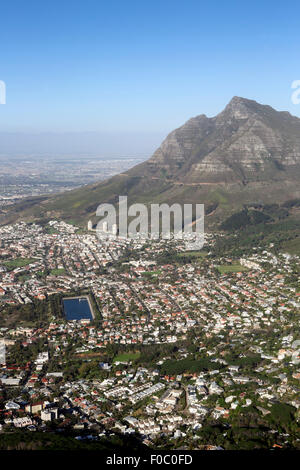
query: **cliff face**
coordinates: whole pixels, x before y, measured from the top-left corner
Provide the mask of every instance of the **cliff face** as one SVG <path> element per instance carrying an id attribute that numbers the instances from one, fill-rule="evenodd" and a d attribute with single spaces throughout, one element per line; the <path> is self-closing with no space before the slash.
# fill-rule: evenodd
<path id="1" fill-rule="evenodd" d="M 244 185 L 254 181 L 275 180 L 299 176 L 300 158 L 300 119 L 296 118 L 285 112 L 278 112 L 271 108 L 243 98 L 234 97 L 224 110 L 214 118 L 208 118 L 203 115 L 190 119 L 181 127 L 171 132 L 147 163 L 140 166 L 138 173 L 146 175 L 159 177 L 163 174 L 182 182 L 201 183 L 209 182 L 222 183 L 233 183 L 238 182 Z"/>
<path id="2" fill-rule="evenodd" d="M 244 98 L 234 97 L 222 112 L 212 119 L 202 115 L 192 118 L 181 127 L 170 133 L 150 159 L 126 172 L 103 182 L 94 184 L 60 195 L 28 201 L 4 210 L 0 222 L 5 223 L 20 219 L 25 220 L 35 220 L 39 218 L 57 218 L 70 219 L 86 224 L 89 219 L 94 217 L 97 206 L 104 202 L 117 203 L 119 195 L 127 195 L 130 203 L 140 202 L 147 203 L 204 203 L 208 207 L 213 207 L 216 219 L 221 220 L 245 204 L 258 204 L 282 203 L 289 199 L 300 198 L 300 119 L 292 116 L 286 112 L 278 112 L 272 108 Z"/>

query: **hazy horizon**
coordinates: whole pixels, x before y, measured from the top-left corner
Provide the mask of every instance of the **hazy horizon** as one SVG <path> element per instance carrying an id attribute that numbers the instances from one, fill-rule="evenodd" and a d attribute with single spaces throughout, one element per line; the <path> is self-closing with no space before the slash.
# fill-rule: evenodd
<path id="1" fill-rule="evenodd" d="M 168 135 L 174 128 L 165 131 L 147 132 L 126 132 L 74 131 L 34 131 L 12 131 L 2 132 L 0 128 L 0 158 L 4 156 L 22 156 L 31 155 L 66 156 L 78 155 L 97 156 L 105 158 L 137 157 L 146 158 L 150 157 Z M 176 128 L 184 124 L 187 121 L 182 121 Z M 215 115 L 219 114 L 223 109 L 221 107 Z M 276 109 L 279 111 L 288 111 L 285 109 Z M 197 114 L 208 114 L 204 111 Z M 297 117 L 296 113 L 290 113 Z M 270 103 L 260 103 L 268 105 Z M 193 117 L 189 115 L 189 119 Z"/>
<path id="2" fill-rule="evenodd" d="M 0 157 L 7 155 L 15 156 L 38 155 L 47 155 L 51 156 L 66 155 L 83 155 L 100 156 L 104 158 L 133 157 L 138 157 L 145 158 L 149 157 L 161 143 L 166 134 L 162 133 L 112 133 L 90 132 L 38 132 L 34 133 L 16 132 L 0 132 Z"/>

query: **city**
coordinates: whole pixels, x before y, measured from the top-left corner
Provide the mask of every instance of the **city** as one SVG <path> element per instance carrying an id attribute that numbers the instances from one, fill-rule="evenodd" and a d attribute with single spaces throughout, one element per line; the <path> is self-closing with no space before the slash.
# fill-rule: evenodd
<path id="1" fill-rule="evenodd" d="M 2 365 L 1 429 L 21 428 L 33 431 L 50 430 L 71 430 L 76 440 L 99 439 L 116 434 L 135 435 L 145 446 L 194 449 L 250 447 L 260 441 L 265 448 L 296 448 L 300 447 L 299 424 L 299 408 L 300 350 L 298 318 L 300 303 L 299 293 L 297 289 L 299 258 L 286 253 L 274 254 L 271 249 L 254 248 L 248 256 L 237 260 L 214 255 L 214 247 L 221 234 L 208 234 L 202 251 L 184 252 L 183 242 L 175 240 L 99 240 L 95 233 L 58 220 L 52 220 L 45 225 L 19 223 L 0 228 L 1 341 L 6 345 L 6 363 Z M 67 322 L 61 299 L 83 294 L 89 298 L 96 317 Z M 247 426 L 246 438 L 240 429 Z"/>

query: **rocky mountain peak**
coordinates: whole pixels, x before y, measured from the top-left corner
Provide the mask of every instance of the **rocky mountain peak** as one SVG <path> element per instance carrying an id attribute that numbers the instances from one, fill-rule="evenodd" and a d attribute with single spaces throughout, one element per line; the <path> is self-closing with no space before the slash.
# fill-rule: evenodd
<path id="1" fill-rule="evenodd" d="M 300 161 L 300 119 L 278 111 L 269 106 L 260 104 L 255 101 L 236 96 L 228 104 L 223 111 L 213 118 L 209 118 L 202 114 L 187 121 L 184 125 L 170 133 L 148 162 L 138 167 L 138 174 L 147 174 L 159 179 L 164 175 L 173 181 L 196 184 L 216 184 L 220 183 L 229 184 L 235 182 L 246 186 L 250 181 L 281 180 L 299 171 Z M 130 173 L 137 174 L 134 168 Z"/>
<path id="2" fill-rule="evenodd" d="M 257 102 L 240 97 L 234 96 L 222 112 L 217 116 L 224 116 L 228 117 L 229 116 L 238 120 L 241 119 L 248 119 L 252 115 L 260 111 L 260 107 L 263 107 L 263 105 L 259 105 Z"/>
<path id="3" fill-rule="evenodd" d="M 69 215 L 71 208 L 79 208 L 81 217 L 92 217 L 100 202 L 114 202 L 118 194 L 127 195 L 132 202 L 172 202 L 180 203 L 201 202 L 213 207 L 217 206 L 222 210 L 228 211 L 247 203 L 269 204 L 300 198 L 299 182 L 300 178 L 300 119 L 285 112 L 279 112 L 269 106 L 263 105 L 251 100 L 235 96 L 221 113 L 211 118 L 201 115 L 192 118 L 168 135 L 150 159 L 123 173 L 115 176 L 104 182 L 95 183 L 89 187 L 83 187 L 49 199 L 41 204 L 41 211 L 56 217 L 58 210 Z M 5 216 L 5 222 L 19 216 L 20 212 L 15 211 Z M 33 210 L 30 206 L 26 213 L 30 218 L 37 209 L 35 204 Z"/>

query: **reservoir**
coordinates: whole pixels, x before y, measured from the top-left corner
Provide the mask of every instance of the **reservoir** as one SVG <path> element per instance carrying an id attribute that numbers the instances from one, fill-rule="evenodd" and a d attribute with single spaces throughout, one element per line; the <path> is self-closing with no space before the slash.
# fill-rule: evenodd
<path id="1" fill-rule="evenodd" d="M 66 298 L 62 299 L 64 312 L 65 316 L 68 321 L 74 320 L 78 320 L 78 321 L 87 319 L 92 321 L 94 317 L 89 297 L 84 296 L 82 297 L 78 297 Z"/>

